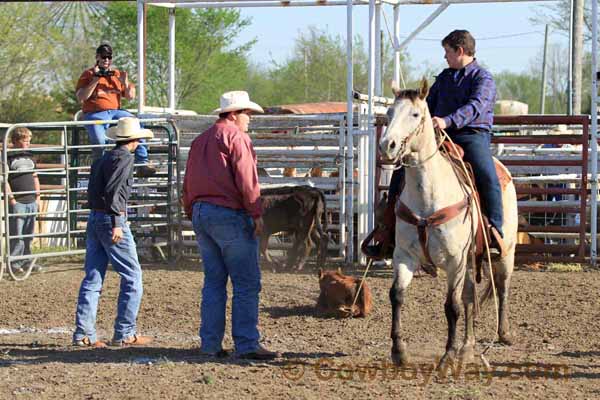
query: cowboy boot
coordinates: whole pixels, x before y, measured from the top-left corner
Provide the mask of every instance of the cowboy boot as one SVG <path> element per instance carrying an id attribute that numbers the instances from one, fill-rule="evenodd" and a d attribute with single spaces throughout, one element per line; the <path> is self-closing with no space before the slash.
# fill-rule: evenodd
<path id="1" fill-rule="evenodd" d="M 507 249 L 505 245 L 504 241 L 502 237 L 498 231 L 494 226 L 490 226 L 489 233 L 490 231 L 490 248 L 496 249 L 499 253 L 501 258 L 504 258 L 507 254 Z"/>
<path id="2" fill-rule="evenodd" d="M 393 254 L 393 250 L 395 243 L 395 225 L 396 221 L 395 210 L 396 195 L 394 198 L 388 201 L 384 212 L 383 221 L 375 230 L 372 237 L 375 244 L 362 247 L 363 254 L 367 257 L 380 260 L 386 258 L 390 258 Z"/>

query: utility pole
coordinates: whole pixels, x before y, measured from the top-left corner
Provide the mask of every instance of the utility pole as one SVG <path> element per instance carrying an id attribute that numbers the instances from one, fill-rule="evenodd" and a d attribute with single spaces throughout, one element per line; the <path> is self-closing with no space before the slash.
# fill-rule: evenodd
<path id="1" fill-rule="evenodd" d="M 307 102 L 308 96 L 308 52 L 306 47 L 304 50 L 304 83 L 305 87 L 304 94 L 304 101 Z"/>
<path id="2" fill-rule="evenodd" d="M 577 115 L 581 114 L 582 84 L 582 71 L 583 49 L 583 35 L 584 13 L 584 4 L 585 0 L 573 0 L 574 4 L 573 23 L 573 51 L 572 55 L 573 73 L 573 90 L 572 94 L 573 100 L 573 114 Z"/>
<path id="3" fill-rule="evenodd" d="M 549 30 L 549 26 L 550 25 L 546 24 L 545 29 L 545 35 L 543 55 L 542 75 L 540 105 L 540 112 L 542 115 L 545 114 L 545 102 L 546 92 L 547 70 L 547 62 L 548 46 Z"/>
<path id="4" fill-rule="evenodd" d="M 380 70 L 380 75 L 379 73 L 380 80 L 379 85 L 380 91 L 379 96 L 383 96 L 384 90 L 384 66 L 385 62 L 384 41 L 384 33 L 383 29 L 381 30 L 380 31 L 380 58 L 379 56 L 380 64 L 379 66 Z"/>
<path id="5" fill-rule="evenodd" d="M 570 0 L 569 16 L 568 49 L 568 57 L 569 61 L 568 65 L 567 94 L 567 115 L 573 115 L 573 50 L 573 36 L 574 6 L 573 4 L 574 0 Z"/>

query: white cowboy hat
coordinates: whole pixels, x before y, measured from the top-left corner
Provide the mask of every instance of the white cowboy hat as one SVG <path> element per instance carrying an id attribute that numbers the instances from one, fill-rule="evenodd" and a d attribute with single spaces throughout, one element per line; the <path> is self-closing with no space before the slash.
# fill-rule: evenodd
<path id="1" fill-rule="evenodd" d="M 116 142 L 127 141 L 144 138 L 149 139 L 153 138 L 153 132 L 148 129 L 142 129 L 140 125 L 139 119 L 132 117 L 119 118 L 117 126 L 108 129 L 108 136 Z"/>
<path id="2" fill-rule="evenodd" d="M 573 131 L 568 129 L 566 124 L 559 124 L 549 131 L 549 134 L 561 135 L 562 134 L 573 134 Z"/>
<path id="3" fill-rule="evenodd" d="M 248 109 L 260 113 L 264 113 L 263 108 L 259 105 L 251 101 L 250 101 L 248 93 L 245 91 L 231 91 L 223 94 L 220 98 L 220 108 L 215 109 L 212 114 L 218 114 L 235 111 Z"/>

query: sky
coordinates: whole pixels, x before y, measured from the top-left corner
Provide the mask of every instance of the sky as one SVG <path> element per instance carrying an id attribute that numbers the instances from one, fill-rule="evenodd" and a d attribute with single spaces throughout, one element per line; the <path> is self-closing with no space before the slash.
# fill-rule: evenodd
<path id="1" fill-rule="evenodd" d="M 528 72 L 535 57 L 542 54 L 544 39 L 544 27 L 531 23 L 530 18 L 536 15 L 536 11 L 548 6 L 551 2 L 522 2 L 518 3 L 452 4 L 426 28 L 417 37 L 407 48 L 410 58 L 410 66 L 415 74 L 420 74 L 428 68 L 437 70 L 446 66 L 440 41 L 446 34 L 455 29 L 468 29 L 477 40 L 477 50 L 476 57 L 488 67 L 493 74 L 503 71 Z M 258 41 L 251 54 L 251 60 L 255 63 L 268 65 L 270 60 L 282 61 L 289 57 L 292 51 L 295 39 L 311 25 L 322 28 L 335 35 L 346 36 L 346 7 L 342 6 L 317 7 L 263 8 L 242 8 L 242 16 L 252 18 L 252 23 L 239 38 L 245 41 L 255 37 Z M 437 9 L 438 5 L 407 5 L 400 8 L 400 31 L 401 39 L 411 33 L 432 13 Z M 368 6 L 354 6 L 354 32 L 363 36 L 368 44 Z M 385 20 L 387 19 L 389 29 L 393 34 L 393 10 L 391 6 L 383 6 L 382 24 L 385 40 L 389 40 Z M 551 31 L 549 43 L 562 45 L 566 49 L 568 39 L 564 35 Z"/>

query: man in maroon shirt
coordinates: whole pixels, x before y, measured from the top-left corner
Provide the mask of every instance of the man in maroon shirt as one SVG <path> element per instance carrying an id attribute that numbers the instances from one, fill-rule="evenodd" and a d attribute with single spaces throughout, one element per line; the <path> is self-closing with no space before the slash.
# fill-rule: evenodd
<path id="1" fill-rule="evenodd" d="M 259 293 L 261 289 L 261 277 L 258 262 L 258 237 L 263 229 L 262 212 L 255 153 L 250 138 L 247 133 L 251 112 L 264 112 L 259 105 L 251 101 L 245 91 L 232 91 L 221 95 L 220 107 L 213 112 L 220 116 L 214 125 L 194 140 L 189 153 L 184 181 L 183 198 L 185 212 L 192 220 L 204 266 L 204 284 L 202 292 L 200 337 L 202 354 L 219 357 L 227 355 L 222 346 L 225 327 L 225 318 L 227 295 L 227 281 L 230 276 L 233 288 L 232 313 L 232 333 L 236 353 L 240 358 L 261 359 L 272 359 L 278 357 L 278 353 L 269 351 L 259 344 L 258 317 Z"/>

